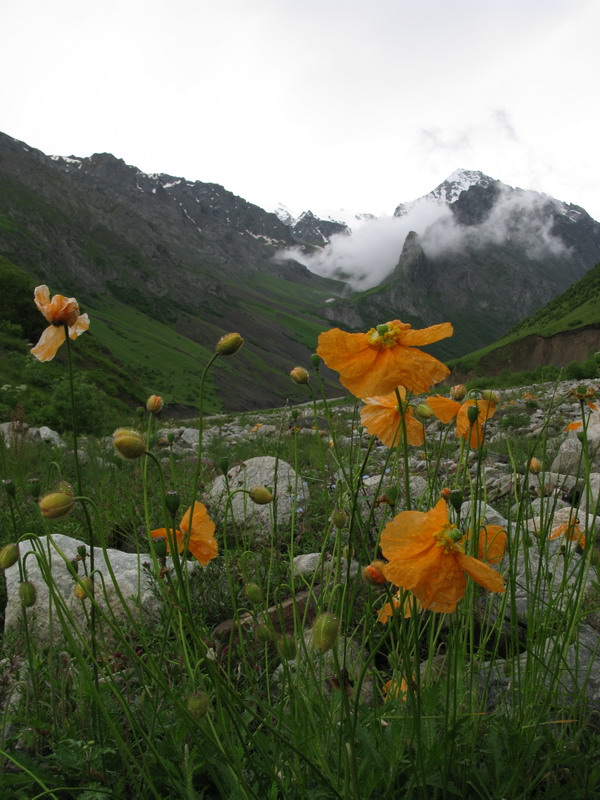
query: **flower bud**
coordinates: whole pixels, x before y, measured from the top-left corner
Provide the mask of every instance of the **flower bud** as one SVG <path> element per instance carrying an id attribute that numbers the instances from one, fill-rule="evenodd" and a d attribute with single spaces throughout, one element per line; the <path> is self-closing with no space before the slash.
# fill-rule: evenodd
<path id="1" fill-rule="evenodd" d="M 348 515 L 345 510 L 341 509 L 335 509 L 331 516 L 331 520 L 334 526 L 339 530 L 340 530 L 347 526 L 348 522 Z"/>
<path id="2" fill-rule="evenodd" d="M 481 395 L 482 399 L 496 404 L 500 403 L 500 396 L 497 391 L 491 390 L 484 390 Z"/>
<path id="3" fill-rule="evenodd" d="M 319 652 L 323 653 L 332 648 L 338 636 L 339 628 L 339 623 L 337 618 L 331 613 L 326 612 L 319 615 L 315 621 L 312 630 L 312 639 L 313 647 Z"/>
<path id="4" fill-rule="evenodd" d="M 270 628 L 264 624 L 256 625 L 255 632 L 256 636 L 261 642 L 266 643 L 270 642 L 272 638 L 272 634 Z"/>
<path id="5" fill-rule="evenodd" d="M 156 414 L 162 410 L 163 406 L 163 402 L 161 397 L 156 395 L 151 395 L 148 399 L 146 403 L 146 408 L 149 413 Z"/>
<path id="6" fill-rule="evenodd" d="M 83 560 L 88 556 L 86 545 L 80 545 L 76 548 L 79 558 Z"/>
<path id="7" fill-rule="evenodd" d="M 458 489 L 455 489 L 450 491 L 450 502 L 454 509 L 458 512 L 460 511 L 463 501 L 463 495 L 462 491 Z"/>
<path id="8" fill-rule="evenodd" d="M 430 419 L 433 415 L 433 410 L 425 403 L 419 403 L 415 409 L 415 413 L 418 418 L 425 420 Z"/>
<path id="9" fill-rule="evenodd" d="M 318 369 L 321 363 L 321 358 L 318 353 L 312 353 L 310 357 L 311 362 L 312 366 L 316 369 Z"/>
<path id="10" fill-rule="evenodd" d="M 47 519 L 53 519 L 62 517 L 70 513 L 74 505 L 73 496 L 72 492 L 61 491 L 50 492 L 41 499 L 38 504 L 43 517 Z"/>
<path id="11" fill-rule="evenodd" d="M 35 605 L 37 598 L 37 590 L 34 584 L 29 581 L 25 581 L 20 584 L 18 592 L 21 604 L 24 608 L 30 608 Z"/>
<path id="12" fill-rule="evenodd" d="M 291 370 L 290 375 L 291 379 L 297 384 L 301 385 L 309 383 L 309 374 L 305 368 L 298 366 Z"/>
<path id="13" fill-rule="evenodd" d="M 542 466 L 541 462 L 537 458 L 533 457 L 529 460 L 527 467 L 530 473 L 538 475 L 541 472 Z"/>
<path id="14" fill-rule="evenodd" d="M 94 595 L 94 584 L 92 576 L 86 576 L 79 580 L 78 580 L 74 587 L 73 594 L 77 599 L 83 600 Z"/>
<path id="15" fill-rule="evenodd" d="M 470 424 L 472 425 L 476 423 L 479 415 L 479 410 L 477 405 L 472 406 L 468 406 L 467 411 L 467 417 Z"/>
<path id="16" fill-rule="evenodd" d="M 138 432 L 130 428 L 119 428 L 113 432 L 113 441 L 116 449 L 125 459 L 135 459 L 140 457 L 146 453 L 146 445 L 143 436 Z"/>
<path id="17" fill-rule="evenodd" d="M 197 691 L 187 697 L 187 710 L 195 719 L 201 719 L 207 714 L 210 705 L 210 701 L 207 693 L 203 691 Z"/>
<path id="18" fill-rule="evenodd" d="M 466 397 L 467 391 L 466 386 L 462 384 L 458 384 L 451 387 L 450 392 L 450 397 L 455 400 L 460 402 Z"/>
<path id="19" fill-rule="evenodd" d="M 165 498 L 165 504 L 168 511 L 170 515 L 175 516 L 179 508 L 180 502 L 180 498 L 178 492 L 174 490 L 166 491 Z"/>
<path id="20" fill-rule="evenodd" d="M 18 543 L 9 543 L 0 548 L 0 569 L 4 570 L 9 568 L 15 564 L 18 560 L 20 555 Z"/>
<path id="21" fill-rule="evenodd" d="M 367 584 L 375 586 L 378 585 L 384 585 L 387 581 L 382 571 L 386 564 L 387 563 L 379 559 L 372 562 L 362 570 L 362 578 Z"/>
<path id="22" fill-rule="evenodd" d="M 445 500 L 450 501 L 451 491 L 448 487 L 445 487 L 441 489 L 440 493 L 440 497 Z"/>
<path id="23" fill-rule="evenodd" d="M 287 635 L 283 635 L 278 642 L 278 649 L 280 656 L 283 660 L 291 660 L 295 658 L 297 650 L 296 643 L 293 637 Z"/>
<path id="24" fill-rule="evenodd" d="M 250 602 L 254 604 L 258 604 L 262 602 L 263 598 L 263 593 L 261 588 L 258 584 L 254 583 L 246 583 L 244 586 L 244 593 L 246 597 Z"/>
<path id="25" fill-rule="evenodd" d="M 16 491 L 14 482 L 12 478 L 2 479 L 2 483 L 6 492 L 9 497 L 14 498 L 16 497 Z"/>
<path id="26" fill-rule="evenodd" d="M 235 332 L 227 334 L 220 338 L 215 347 L 215 351 L 220 355 L 226 356 L 235 354 L 240 349 L 244 342 L 244 340 L 239 333 Z"/>
<path id="27" fill-rule="evenodd" d="M 273 495 L 271 493 L 266 487 L 262 486 L 254 486 L 249 491 L 249 496 L 253 502 L 259 505 L 265 505 L 271 503 L 273 499 Z"/>

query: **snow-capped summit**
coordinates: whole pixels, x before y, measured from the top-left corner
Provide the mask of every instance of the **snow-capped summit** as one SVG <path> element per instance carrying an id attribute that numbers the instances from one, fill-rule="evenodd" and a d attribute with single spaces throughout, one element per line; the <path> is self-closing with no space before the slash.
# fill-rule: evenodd
<path id="1" fill-rule="evenodd" d="M 425 202 L 436 202 L 446 204 L 452 204 L 457 201 L 462 192 L 476 185 L 486 188 L 498 181 L 477 170 L 470 170 L 459 168 L 429 193 L 415 200 L 399 204 L 394 212 L 394 216 L 404 216 L 416 205 Z"/>

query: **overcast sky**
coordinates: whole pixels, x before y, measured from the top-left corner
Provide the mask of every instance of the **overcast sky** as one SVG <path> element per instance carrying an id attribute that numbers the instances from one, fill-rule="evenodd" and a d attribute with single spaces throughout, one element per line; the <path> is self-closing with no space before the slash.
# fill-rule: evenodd
<path id="1" fill-rule="evenodd" d="M 108 151 L 143 170 L 216 183 L 269 210 L 281 202 L 297 213 L 309 208 L 316 212 L 340 208 L 390 215 L 397 204 L 427 193 L 458 167 L 478 169 L 513 186 L 538 190 L 580 205 L 600 221 L 599 0 L 301 0 L 59 0 L 0 0 L 0 130 L 50 154 L 83 156 Z"/>

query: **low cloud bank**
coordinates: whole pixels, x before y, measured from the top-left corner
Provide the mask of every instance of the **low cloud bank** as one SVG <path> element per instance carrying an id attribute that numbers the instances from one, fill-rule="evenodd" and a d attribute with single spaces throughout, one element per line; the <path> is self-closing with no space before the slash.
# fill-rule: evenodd
<path id="1" fill-rule="evenodd" d="M 300 246 L 278 251 L 276 260 L 296 260 L 320 276 L 346 280 L 356 292 L 379 285 L 394 269 L 398 262 L 406 236 L 411 230 L 420 235 L 425 254 L 432 258 L 467 248 L 474 248 L 511 243 L 522 249 L 526 257 L 534 259 L 564 253 L 566 248 L 562 241 L 552 233 L 552 208 L 560 211 L 560 203 L 546 196 L 535 192 L 507 189 L 502 190 L 491 212 L 481 224 L 472 226 L 458 224 L 448 205 L 433 199 L 421 199 L 407 206 L 407 213 L 399 217 L 382 217 L 366 221 L 349 235 L 338 234 L 333 236 L 329 244 L 321 250 L 306 254 Z"/>

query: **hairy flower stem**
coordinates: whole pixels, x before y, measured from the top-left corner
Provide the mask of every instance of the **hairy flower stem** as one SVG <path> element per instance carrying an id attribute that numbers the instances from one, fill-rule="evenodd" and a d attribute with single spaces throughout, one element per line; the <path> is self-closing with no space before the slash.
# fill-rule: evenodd
<path id="1" fill-rule="evenodd" d="M 83 496 L 81 469 L 79 460 L 77 427 L 74 390 L 74 378 L 71 347 L 68 327 L 65 323 L 65 337 L 68 365 L 68 377 L 72 424 L 74 460 L 77 490 L 78 495 Z M 92 603 L 91 610 L 90 629 L 93 664 L 94 685 L 98 692 L 98 671 L 96 625 L 96 606 Z M 82 503 L 83 512 L 89 537 L 90 553 L 90 570 L 93 574 L 95 568 L 94 557 L 95 539 L 94 530 L 86 504 Z M 99 730 L 99 720 L 96 715 L 95 726 Z"/>

